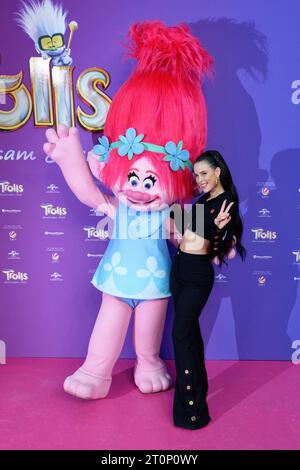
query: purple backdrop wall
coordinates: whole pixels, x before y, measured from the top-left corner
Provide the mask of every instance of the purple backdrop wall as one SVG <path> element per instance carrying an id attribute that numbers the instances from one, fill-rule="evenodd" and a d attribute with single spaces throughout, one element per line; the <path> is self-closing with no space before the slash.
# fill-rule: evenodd
<path id="1" fill-rule="evenodd" d="M 289 359 L 293 351 L 292 343 L 300 337 L 300 317 L 299 273 L 300 257 L 300 136 L 299 129 L 300 107 L 299 37 L 300 7 L 298 0 L 245 0 L 187 0 L 183 2 L 176 0 L 144 2 L 115 0 L 106 5 L 96 0 L 76 2 L 64 0 L 63 5 L 69 11 L 68 18 L 78 21 L 79 28 L 73 39 L 74 83 L 83 70 L 95 66 L 105 69 L 112 79 L 107 94 L 112 98 L 131 70 L 134 63 L 124 61 L 122 43 L 131 23 L 148 19 L 160 19 L 170 25 L 185 21 L 215 59 L 215 77 L 204 86 L 208 109 L 208 147 L 218 148 L 228 161 L 240 193 L 245 225 L 244 243 L 248 251 L 247 262 L 233 261 L 221 271 L 216 270 L 216 284 L 201 321 L 205 340 L 207 358 L 224 359 Z M 99 293 L 89 282 L 107 242 L 88 237 L 85 228 L 97 225 L 97 218 L 88 208 L 80 204 L 67 188 L 57 164 L 46 163 L 42 148 L 45 130 L 35 128 L 32 117 L 20 130 L 0 133 L 0 181 L 7 181 L 12 185 L 23 185 L 23 191 L 7 190 L 0 184 L 0 246 L 1 284 L 0 339 L 6 342 L 8 356 L 84 356 L 101 300 Z M 13 17 L 19 6 L 17 1 L 1 0 L 0 36 L 1 52 L 0 75 L 15 74 L 22 69 L 26 86 L 30 89 L 29 58 L 36 55 L 32 42 L 14 22 Z M 169 358 L 173 356 L 170 329 L 173 311 L 170 303 L 162 350 L 163 357 Z M 67 209 L 66 217 L 46 218 L 41 204 L 49 203 Z M 91 148 L 97 136 L 81 129 L 81 139 L 86 150 Z M 10 282 L 5 272 L 9 269 L 28 275 L 22 282 Z M 32 152 L 32 157 L 26 160 L 9 157 L 8 150 Z M 131 336 L 127 336 L 122 357 L 132 357 Z M 7 109 L 11 105 L 0 103 L 0 109 Z M 270 239 L 270 232 L 275 232 L 276 238 Z M 82 104 L 77 96 L 75 104 Z"/>

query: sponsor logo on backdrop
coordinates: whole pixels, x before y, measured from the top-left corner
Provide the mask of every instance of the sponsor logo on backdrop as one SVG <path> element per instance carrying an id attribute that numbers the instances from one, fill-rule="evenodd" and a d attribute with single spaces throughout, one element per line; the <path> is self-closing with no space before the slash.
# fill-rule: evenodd
<path id="1" fill-rule="evenodd" d="M 60 236 L 64 235 L 64 232 L 56 231 L 46 231 L 43 233 L 47 236 Z"/>
<path id="2" fill-rule="evenodd" d="M 300 80 L 294 80 L 291 85 L 292 90 L 294 90 L 291 95 L 291 100 L 292 104 L 296 105 L 300 104 Z"/>
<path id="3" fill-rule="evenodd" d="M 58 263 L 61 259 L 61 255 L 64 251 L 64 248 L 60 247 L 49 247 L 46 249 L 47 253 L 49 253 L 51 257 L 51 261 L 54 263 Z"/>
<path id="4" fill-rule="evenodd" d="M 265 285 L 266 281 L 266 278 L 264 276 L 260 276 L 258 279 L 258 284 L 261 286 Z"/>
<path id="5" fill-rule="evenodd" d="M 50 281 L 63 281 L 63 279 L 61 274 L 57 272 L 53 272 L 55 273 L 50 274 Z"/>
<path id="6" fill-rule="evenodd" d="M 18 224 L 19 225 L 5 224 L 3 227 L 4 230 L 22 230 L 22 226 Z"/>
<path id="7" fill-rule="evenodd" d="M 98 216 L 98 217 L 103 215 L 103 212 L 93 208 L 92 207 L 89 211 L 89 216 Z"/>
<path id="8" fill-rule="evenodd" d="M 51 185 L 47 186 L 46 191 L 47 194 L 56 194 L 60 193 L 59 187 L 58 186 L 54 184 L 49 184 Z"/>
<path id="9" fill-rule="evenodd" d="M 102 240 L 106 240 L 109 236 L 109 232 L 105 230 L 94 228 L 96 227 L 90 226 L 88 227 L 84 227 L 83 230 L 84 230 L 86 234 L 86 238 L 85 240 L 93 241 Z"/>
<path id="10" fill-rule="evenodd" d="M 55 218 L 64 219 L 67 214 L 67 209 L 64 207 L 56 206 L 52 206 L 54 205 L 48 203 L 46 204 L 41 204 L 40 206 L 43 210 L 44 212 L 43 219 L 48 218 Z"/>
<path id="11" fill-rule="evenodd" d="M 295 261 L 296 263 L 300 263 L 300 250 L 298 251 L 293 251 L 292 253 L 295 257 Z"/>
<path id="12" fill-rule="evenodd" d="M 269 196 L 270 192 L 269 188 L 265 187 L 263 187 L 261 191 L 262 196 L 267 197 L 265 196 Z"/>
<path id="13" fill-rule="evenodd" d="M 97 254 L 87 253 L 87 257 L 95 257 L 96 258 L 103 257 L 103 254 Z"/>
<path id="14" fill-rule="evenodd" d="M 258 188 L 258 193 L 263 199 L 269 197 L 271 193 L 271 191 L 275 189 L 275 185 L 274 183 L 270 181 L 266 182 L 262 182 L 258 181 L 256 184 L 256 185 Z"/>
<path id="15" fill-rule="evenodd" d="M 218 283 L 225 283 L 229 282 L 227 280 L 227 276 L 226 276 L 221 273 L 219 273 L 219 274 L 215 276 L 215 282 Z"/>
<path id="16" fill-rule="evenodd" d="M 266 218 L 271 217 L 271 213 L 268 209 L 264 208 L 258 211 L 258 217 L 262 218 Z"/>
<path id="17" fill-rule="evenodd" d="M 253 255 L 253 258 L 256 259 L 264 259 L 262 260 L 272 259 L 272 255 Z"/>
<path id="18" fill-rule="evenodd" d="M 300 363 L 300 339 L 297 339 L 292 342 L 291 348 L 295 350 L 296 351 L 293 351 L 291 358 L 292 363 L 295 365 L 299 365 Z"/>
<path id="19" fill-rule="evenodd" d="M 266 230 L 262 228 L 254 228 L 250 230 L 254 233 L 254 240 L 251 241 L 256 242 L 273 242 L 275 241 L 277 237 L 277 233 L 276 231 Z"/>
<path id="20" fill-rule="evenodd" d="M 15 183 L 12 183 L 8 181 L 1 181 L 0 184 L 0 196 L 22 196 L 23 194 L 24 189 L 24 185 Z"/>
<path id="21" fill-rule="evenodd" d="M 14 250 L 11 250 L 8 254 L 8 258 L 9 260 L 14 259 L 21 259 L 20 254 L 20 253 Z"/>
<path id="22" fill-rule="evenodd" d="M 28 273 L 24 272 L 16 271 L 12 269 L 6 269 L 2 270 L 2 272 L 4 275 L 4 283 L 25 283 L 29 280 L 29 276 Z"/>
<path id="23" fill-rule="evenodd" d="M 22 230 L 22 226 L 20 225 L 5 225 L 1 228 L 4 230 L 8 230 L 8 235 L 9 240 L 13 242 L 17 240 L 18 236 L 18 234 L 17 230 Z"/>
<path id="24" fill-rule="evenodd" d="M 2 149 L 0 149 L 0 160 L 8 161 L 32 161 L 37 159 L 38 158 L 34 155 L 34 151 L 26 152 L 28 151 L 23 151 L 12 149 L 10 149 L 6 151 Z"/>
<path id="25" fill-rule="evenodd" d="M 60 254 L 56 252 L 53 252 L 51 256 L 52 262 L 57 263 L 60 261 Z"/>
<path id="26" fill-rule="evenodd" d="M 15 214 L 20 213 L 23 211 L 20 209 L 4 209 L 3 207 L 2 212 L 3 213 L 10 213 Z"/>
<path id="27" fill-rule="evenodd" d="M 257 281 L 257 283 L 259 287 L 264 287 L 268 283 L 268 279 L 272 274 L 272 272 L 270 271 L 254 271 L 253 274 L 255 277 Z"/>
<path id="28" fill-rule="evenodd" d="M 11 231 L 7 234 L 9 235 L 9 239 L 12 241 L 16 241 L 17 237 L 17 232 L 15 231 Z"/>

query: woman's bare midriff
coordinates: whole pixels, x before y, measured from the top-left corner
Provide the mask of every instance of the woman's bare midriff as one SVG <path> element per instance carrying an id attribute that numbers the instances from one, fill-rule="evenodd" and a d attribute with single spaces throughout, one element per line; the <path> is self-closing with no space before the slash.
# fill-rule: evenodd
<path id="1" fill-rule="evenodd" d="M 187 229 L 184 233 L 179 246 L 180 250 L 186 253 L 198 255 L 205 255 L 210 253 L 210 241 L 201 237 L 195 233 Z"/>

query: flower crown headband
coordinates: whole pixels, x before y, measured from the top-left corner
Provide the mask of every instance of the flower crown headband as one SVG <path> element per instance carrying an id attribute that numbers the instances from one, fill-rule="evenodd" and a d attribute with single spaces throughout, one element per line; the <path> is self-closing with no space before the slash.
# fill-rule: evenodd
<path id="1" fill-rule="evenodd" d="M 169 163 L 171 170 L 177 172 L 180 168 L 184 170 L 186 167 L 192 171 L 193 171 L 193 166 L 189 158 L 189 151 L 183 148 L 183 141 L 180 141 L 177 146 L 174 142 L 170 141 L 164 146 L 143 142 L 144 134 L 136 135 L 136 130 L 133 128 L 127 128 L 125 135 L 120 135 L 118 141 L 110 143 L 108 138 L 104 135 L 98 139 L 99 143 L 93 147 L 93 152 L 98 155 L 100 155 L 99 161 L 106 163 L 108 162 L 109 154 L 112 149 L 117 148 L 118 155 L 121 157 L 127 156 L 128 160 L 132 159 L 134 155 L 140 155 L 146 150 L 152 152 L 161 153 L 167 155 L 162 159 Z"/>

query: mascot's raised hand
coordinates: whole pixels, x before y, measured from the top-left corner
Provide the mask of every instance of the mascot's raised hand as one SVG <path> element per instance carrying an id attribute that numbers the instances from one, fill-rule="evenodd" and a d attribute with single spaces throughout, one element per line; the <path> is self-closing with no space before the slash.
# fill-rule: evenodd
<path id="1" fill-rule="evenodd" d="M 69 128 L 62 124 L 58 126 L 57 133 L 53 128 L 46 131 L 47 142 L 43 145 L 43 149 L 46 154 L 58 164 L 69 187 L 75 195 L 81 202 L 110 216 L 113 216 L 115 212 L 115 201 L 109 196 L 103 194 L 97 186 L 92 176 L 81 145 L 79 131 L 74 127 Z M 101 168 L 100 162 L 98 167 Z"/>
<path id="2" fill-rule="evenodd" d="M 46 137 L 48 142 L 44 144 L 43 149 L 46 154 L 51 158 L 59 165 L 66 164 L 69 162 L 72 164 L 77 161 L 84 160 L 84 153 L 80 141 L 80 135 L 78 129 L 74 127 L 69 128 L 63 124 L 58 125 L 57 133 L 54 128 L 47 129 L 46 133 Z"/>

